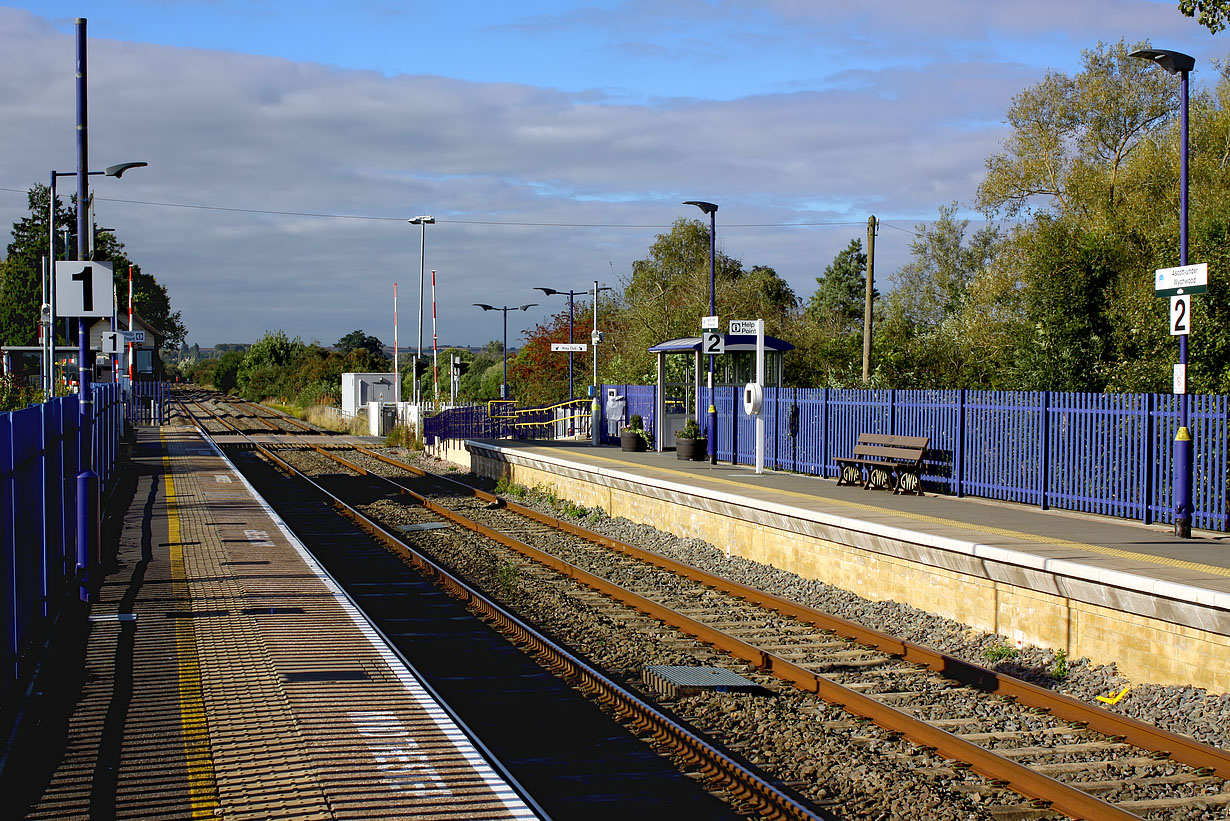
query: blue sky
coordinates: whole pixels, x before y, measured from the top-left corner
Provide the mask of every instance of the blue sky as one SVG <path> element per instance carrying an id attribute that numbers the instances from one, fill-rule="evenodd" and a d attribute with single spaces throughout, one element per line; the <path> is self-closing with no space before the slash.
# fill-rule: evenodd
<path id="1" fill-rule="evenodd" d="M 73 18 L 88 17 L 91 163 L 144 159 L 151 167 L 96 186 L 101 221 L 115 229 L 131 256 L 165 283 L 195 342 L 251 341 L 269 328 L 328 344 L 358 327 L 391 343 L 391 283 L 400 282 L 402 345 L 416 334 L 404 294 L 417 293 L 419 232 L 404 219 L 429 212 L 426 265 L 439 270 L 440 338 L 444 344 L 480 344 L 500 335 L 499 316 L 477 312 L 469 303 L 545 301 L 532 287 L 584 288 L 596 278 L 616 286 L 673 218 L 700 216 L 681 199 L 718 201 L 718 244 L 748 265 L 772 265 L 806 299 L 817 276 L 874 213 L 883 220 L 878 267 L 886 279 L 907 260 L 911 228 L 955 200 L 967 215 L 986 160 L 1004 139 L 1002 116 L 1013 95 L 1051 70 L 1076 72 L 1082 49 L 1124 38 L 1196 55 L 1198 84 L 1230 48 L 1176 11 L 1174 0 L 1040 0 L 1028 3 L 887 0 L 873 5 L 799 0 L 633 0 L 596 3 L 164 0 L 81 2 L 41 1 L 0 6 L 0 43 L 10 69 L 0 80 L 4 156 L 0 158 L 0 225 L 7 227 L 25 211 L 24 190 L 73 165 Z M 562 304 L 531 311 L 511 336 Z"/>

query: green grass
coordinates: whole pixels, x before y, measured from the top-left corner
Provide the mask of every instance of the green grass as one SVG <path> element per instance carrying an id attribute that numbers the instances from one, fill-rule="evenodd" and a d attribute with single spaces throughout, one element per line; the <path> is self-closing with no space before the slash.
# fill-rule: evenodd
<path id="1" fill-rule="evenodd" d="M 1000 643 L 989 648 L 982 653 L 983 657 L 992 662 L 997 662 L 1017 657 L 1020 653 L 1015 647 L 1007 643 Z"/>

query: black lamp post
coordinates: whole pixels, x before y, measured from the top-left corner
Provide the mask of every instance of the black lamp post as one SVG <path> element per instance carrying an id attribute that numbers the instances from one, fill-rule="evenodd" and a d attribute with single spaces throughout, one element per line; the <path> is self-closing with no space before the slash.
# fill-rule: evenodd
<path id="1" fill-rule="evenodd" d="M 586 294 L 590 291 L 563 291 L 546 287 L 535 287 L 546 295 L 567 295 L 569 302 L 569 344 L 574 343 L 574 299 L 576 295 Z M 569 399 L 574 398 L 573 363 L 573 352 L 569 350 Z"/>
<path id="2" fill-rule="evenodd" d="M 494 306 L 486 304 L 474 303 L 473 305 L 487 311 L 497 310 L 503 312 L 503 380 L 501 388 L 501 399 L 507 399 L 507 314 L 509 310 L 516 310 L 527 311 L 528 308 L 537 306 L 537 303 L 526 304 L 518 306 Z"/>
<path id="3" fill-rule="evenodd" d="M 709 308 L 710 316 L 716 315 L 715 298 L 715 239 L 716 231 L 715 216 L 719 206 L 712 203 L 701 201 L 686 201 L 682 204 L 694 205 L 710 216 L 710 242 L 709 257 L 710 279 Z M 710 403 L 708 411 L 708 452 L 710 464 L 716 464 L 716 432 L 717 428 L 714 386 L 715 356 L 711 353 L 708 358 L 708 384 Z"/>
<path id="4" fill-rule="evenodd" d="M 1189 427 L 1189 402 L 1186 384 L 1186 373 L 1188 361 L 1188 335 L 1179 335 L 1179 364 L 1184 376 L 1183 392 L 1180 397 L 1180 421 L 1174 444 L 1174 503 L 1175 535 L 1181 538 L 1190 538 L 1194 509 L 1192 498 L 1193 443 Z M 1177 51 L 1153 49 L 1142 49 L 1129 55 L 1154 62 L 1171 74 L 1178 74 L 1180 78 L 1181 100 L 1180 123 L 1181 128 L 1180 181 L 1180 266 L 1188 265 L 1188 84 L 1189 72 L 1194 68 L 1195 58 Z"/>

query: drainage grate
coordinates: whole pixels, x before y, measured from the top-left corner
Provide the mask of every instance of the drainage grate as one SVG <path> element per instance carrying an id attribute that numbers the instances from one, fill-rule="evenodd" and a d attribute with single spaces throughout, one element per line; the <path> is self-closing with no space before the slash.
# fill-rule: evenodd
<path id="1" fill-rule="evenodd" d="M 644 667 L 642 676 L 644 683 L 659 695 L 673 699 L 706 691 L 723 692 L 761 692 L 763 687 L 739 675 L 723 669 L 714 667 L 692 667 L 659 665 Z"/>

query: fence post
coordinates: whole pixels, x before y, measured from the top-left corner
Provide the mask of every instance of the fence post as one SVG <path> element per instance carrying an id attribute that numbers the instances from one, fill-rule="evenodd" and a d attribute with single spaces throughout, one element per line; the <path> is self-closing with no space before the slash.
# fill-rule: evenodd
<path id="1" fill-rule="evenodd" d="M 1041 455 L 1041 463 L 1039 467 L 1039 494 L 1040 506 L 1043 511 L 1049 509 L 1048 495 L 1050 474 L 1049 441 L 1050 417 L 1050 390 L 1042 391 L 1042 405 L 1040 425 L 1039 424 L 1041 441 L 1038 451 Z"/>
<path id="2" fill-rule="evenodd" d="M 958 498 L 963 497 L 963 484 L 965 469 L 965 432 L 966 418 L 965 409 L 966 389 L 957 389 L 957 433 L 954 451 L 954 463 L 953 467 L 954 491 Z"/>
<path id="3" fill-rule="evenodd" d="M 819 466 L 818 475 L 822 476 L 827 478 L 830 461 L 830 451 L 829 400 L 830 388 L 824 387 L 822 397 L 822 435 L 821 452 L 822 460 Z"/>
<path id="4" fill-rule="evenodd" d="M 888 433 L 891 435 L 897 435 L 896 416 L 896 389 L 889 389 L 889 395 L 888 399 L 889 409 L 889 429 Z"/>
<path id="5" fill-rule="evenodd" d="M 1155 497 L 1156 424 L 1156 394 L 1150 393 L 1146 395 L 1145 445 L 1144 450 L 1146 457 L 1143 494 L 1143 513 L 1142 517 L 1144 524 L 1153 524 L 1153 501 Z"/>

